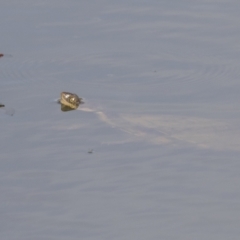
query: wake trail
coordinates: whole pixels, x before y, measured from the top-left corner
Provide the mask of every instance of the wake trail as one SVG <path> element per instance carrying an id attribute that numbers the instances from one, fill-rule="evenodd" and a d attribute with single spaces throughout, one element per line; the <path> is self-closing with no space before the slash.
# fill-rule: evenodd
<path id="1" fill-rule="evenodd" d="M 143 126 L 138 126 L 138 124 L 132 124 L 120 116 L 110 117 L 105 113 L 102 111 L 87 107 L 81 107 L 75 110 L 86 112 L 90 112 L 96 114 L 99 120 L 111 127 L 119 130 L 132 136 L 137 140 L 141 140 L 149 142 L 153 142 L 153 138 L 158 138 L 161 143 L 168 143 L 174 140 L 177 141 L 181 140 L 173 137 L 168 133 L 158 129 L 148 129 L 141 127 Z M 151 132 L 154 131 L 154 134 Z M 150 131 L 151 133 L 148 132 Z"/>
<path id="2" fill-rule="evenodd" d="M 134 131 L 130 130 L 128 127 L 124 126 L 119 126 L 121 125 L 117 122 L 116 118 L 114 119 L 112 119 L 106 115 L 103 111 L 99 111 L 88 107 L 83 107 L 76 109 L 79 111 L 90 112 L 96 114 L 99 119 L 103 122 L 110 126 L 110 127 L 115 128 L 123 132 L 127 133 L 131 135 L 134 135 L 135 137 L 139 137 L 139 134 Z"/>

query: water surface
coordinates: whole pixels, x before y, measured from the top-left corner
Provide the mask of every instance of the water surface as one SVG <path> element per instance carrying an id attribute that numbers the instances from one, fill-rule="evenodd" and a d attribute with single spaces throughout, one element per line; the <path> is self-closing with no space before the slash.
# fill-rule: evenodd
<path id="1" fill-rule="evenodd" d="M 94 1 L 90 2 L 49 0 L 40 2 L 5 0 L 1 4 L 0 12 L 1 46 L 0 52 L 8 54 L 0 59 L 0 103 L 6 104 L 6 110 L 15 109 L 15 114 L 11 116 L 0 109 L 1 135 L 0 139 L 1 205 L 0 230 L 2 239 L 151 239 L 239 239 L 239 205 L 240 197 L 239 186 L 240 113 L 239 50 L 240 35 L 239 26 L 239 4 L 236 0 L 174 1 Z M 61 112 L 60 107 L 55 101 L 62 91 L 73 92 L 84 98 L 85 104 L 76 111 Z"/>

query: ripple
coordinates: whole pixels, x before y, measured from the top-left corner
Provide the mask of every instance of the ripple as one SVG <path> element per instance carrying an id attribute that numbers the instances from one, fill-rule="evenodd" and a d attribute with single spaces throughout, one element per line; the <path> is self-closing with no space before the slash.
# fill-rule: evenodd
<path id="1" fill-rule="evenodd" d="M 37 76 L 40 63 L 36 61 L 15 59 L 11 58 L 12 59 L 3 59 L 5 60 L 0 62 L 0 73 L 1 85 L 15 84 L 24 83 L 30 81 L 34 79 L 33 77 Z"/>
<path id="2" fill-rule="evenodd" d="M 146 57 L 146 67 L 142 63 L 139 70 L 139 69 L 134 72 L 131 71 L 130 73 L 119 76 L 122 84 L 129 85 L 157 86 L 166 85 L 179 85 L 196 84 L 210 84 L 229 83 L 229 80 L 235 76 L 239 76 L 240 72 L 238 67 L 232 64 L 223 62 L 219 63 L 213 60 L 210 64 L 206 59 L 196 60 L 188 56 L 186 60 L 179 58 L 173 57 L 169 59 L 169 57 L 162 58 L 156 57 Z M 149 71 L 150 67 L 153 70 Z"/>
<path id="3" fill-rule="evenodd" d="M 25 83 L 30 82 L 44 81 L 45 78 L 56 79 L 62 76 L 61 81 L 72 79 L 79 73 L 79 78 L 83 81 L 95 83 L 106 81 L 106 84 L 113 83 L 118 85 L 159 86 L 163 85 L 192 84 L 216 84 L 227 82 L 235 76 L 240 75 L 238 67 L 226 62 L 219 62 L 211 61 L 207 58 L 196 59 L 196 56 L 186 56 L 186 60 L 174 55 L 164 54 L 160 57 L 156 55 L 141 56 L 139 53 L 132 56 L 123 53 L 115 56 L 114 54 L 93 54 L 88 56 L 66 57 L 61 56 L 50 59 L 46 57 L 41 59 L 33 58 L 26 58 L 14 57 L 1 59 L 0 64 L 0 73 L 1 85 Z M 83 80 L 81 75 L 85 75 Z"/>
<path id="4" fill-rule="evenodd" d="M 28 83 L 31 82 L 40 83 L 47 77 L 51 78 L 54 74 L 69 71 L 69 66 L 73 66 L 73 60 L 69 59 L 40 59 L 13 57 L 11 58 L 1 59 L 0 66 L 0 73 L 1 85 L 18 84 Z"/>

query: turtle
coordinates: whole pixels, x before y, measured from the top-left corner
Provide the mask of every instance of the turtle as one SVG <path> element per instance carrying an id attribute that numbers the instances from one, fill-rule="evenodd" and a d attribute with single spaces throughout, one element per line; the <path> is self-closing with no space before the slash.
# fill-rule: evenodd
<path id="1" fill-rule="evenodd" d="M 68 111 L 77 109 L 79 106 L 79 105 L 83 103 L 82 98 L 78 97 L 78 95 L 73 93 L 67 92 L 62 92 L 60 96 L 60 98 L 58 102 L 61 104 L 61 110 L 64 111 Z"/>

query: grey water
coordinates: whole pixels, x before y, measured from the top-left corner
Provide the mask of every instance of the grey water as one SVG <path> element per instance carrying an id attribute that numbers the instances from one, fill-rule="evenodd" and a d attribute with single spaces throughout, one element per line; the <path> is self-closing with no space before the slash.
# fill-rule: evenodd
<path id="1" fill-rule="evenodd" d="M 0 237 L 4 240 L 45 240 L 110 239 L 123 240 L 182 239 L 210 240 L 240 239 L 240 192 L 239 188 L 240 176 L 240 120 L 240 70 L 239 66 L 240 58 L 240 2 L 235 0 L 171 0 L 137 0 L 119 1 L 101 0 L 85 1 L 65 0 L 31 1 L 2 0 L 0 4 L 0 53 L 7 54 L 0 58 L 0 103 L 6 106 L 0 109 Z M 62 112 L 56 101 L 62 91 L 74 92 L 86 101 L 77 111 Z"/>

